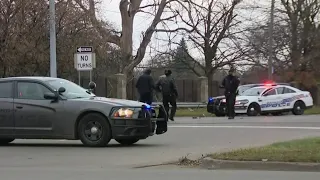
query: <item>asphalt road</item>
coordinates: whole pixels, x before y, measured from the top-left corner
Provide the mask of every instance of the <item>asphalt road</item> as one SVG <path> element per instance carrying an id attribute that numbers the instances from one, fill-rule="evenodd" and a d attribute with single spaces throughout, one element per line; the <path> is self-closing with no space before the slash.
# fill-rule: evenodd
<path id="1" fill-rule="evenodd" d="M 320 116 L 280 116 L 276 117 L 272 116 L 264 117 L 238 117 L 232 121 L 225 118 L 202 118 L 198 119 L 186 118 L 176 118 L 176 122 L 170 122 L 169 126 L 169 131 L 163 135 L 151 137 L 138 143 L 134 146 L 130 147 L 122 147 L 112 140 L 109 147 L 103 148 L 86 148 L 78 141 L 34 140 L 16 140 L 12 146 L 0 147 L 0 167 L 1 179 L 9 180 L 28 179 L 36 180 L 44 179 L 48 180 L 55 179 L 86 179 L 90 178 L 97 179 L 151 179 L 162 179 L 167 177 L 171 179 L 195 179 L 191 177 L 203 179 L 212 179 L 212 175 L 217 179 L 282 179 L 315 179 L 320 173 L 267 172 L 251 171 L 219 171 L 188 169 L 183 169 L 176 167 L 158 167 L 142 169 L 132 169 L 132 167 L 149 164 L 154 164 L 179 159 L 180 157 L 188 155 L 192 157 L 196 157 L 210 152 L 228 150 L 226 149 L 268 144 L 277 141 L 287 140 L 312 136 L 320 136 Z"/>

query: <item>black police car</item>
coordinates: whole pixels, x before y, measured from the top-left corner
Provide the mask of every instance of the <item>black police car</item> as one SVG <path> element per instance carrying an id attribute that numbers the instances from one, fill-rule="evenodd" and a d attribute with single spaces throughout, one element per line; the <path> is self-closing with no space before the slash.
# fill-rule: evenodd
<path id="1" fill-rule="evenodd" d="M 218 117 L 221 117 L 226 115 L 226 100 L 224 94 L 223 96 L 211 97 L 209 97 L 207 105 L 207 112 L 210 113 L 214 114 Z M 251 88 L 260 86 L 269 85 L 273 85 L 271 84 L 278 85 L 291 85 L 287 83 L 260 83 L 256 84 L 247 84 L 238 86 L 237 95 L 240 95 L 245 91 Z"/>

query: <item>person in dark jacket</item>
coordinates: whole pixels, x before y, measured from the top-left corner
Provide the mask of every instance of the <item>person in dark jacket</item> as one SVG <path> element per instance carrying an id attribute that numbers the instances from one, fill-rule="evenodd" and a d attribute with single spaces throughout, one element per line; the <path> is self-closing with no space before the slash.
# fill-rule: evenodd
<path id="1" fill-rule="evenodd" d="M 173 77 L 171 76 L 172 72 L 171 70 L 165 70 L 165 77 L 161 77 L 155 86 L 158 91 L 162 93 L 162 99 L 163 105 L 166 111 L 169 116 L 170 121 L 174 121 L 174 117 L 176 112 L 177 107 L 176 100 L 178 96 L 177 88 L 176 87 Z M 172 107 L 170 115 L 169 114 L 169 102 Z"/>
<path id="2" fill-rule="evenodd" d="M 136 83 L 136 87 L 138 91 L 140 97 L 139 101 L 147 104 L 151 105 L 153 100 L 153 91 L 155 87 L 153 78 L 151 76 L 151 69 L 146 69 L 143 74 L 138 79 Z"/>
<path id="3" fill-rule="evenodd" d="M 221 87 L 225 89 L 224 93 L 226 98 L 227 110 L 228 118 L 230 119 L 234 119 L 235 115 L 235 111 L 234 107 L 237 93 L 238 85 L 239 87 L 240 82 L 239 78 L 234 75 L 235 71 L 235 70 L 232 66 L 229 71 L 229 74 L 223 79 Z"/>

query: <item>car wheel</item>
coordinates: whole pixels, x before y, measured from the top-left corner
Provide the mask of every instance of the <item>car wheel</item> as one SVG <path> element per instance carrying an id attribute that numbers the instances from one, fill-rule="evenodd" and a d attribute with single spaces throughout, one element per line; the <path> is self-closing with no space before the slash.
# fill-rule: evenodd
<path id="1" fill-rule="evenodd" d="M 0 139 L 0 145 L 6 145 L 14 141 L 16 139 L 11 138 L 7 138 L 5 139 Z"/>
<path id="2" fill-rule="evenodd" d="M 86 146 L 95 147 L 102 147 L 107 146 L 110 141 L 112 137 L 111 129 L 110 125 L 105 117 L 97 113 L 92 113 L 85 115 L 80 121 L 78 127 L 78 131 L 81 142 Z"/>
<path id="3" fill-rule="evenodd" d="M 138 139 L 115 139 L 115 142 L 116 140 L 119 144 L 124 145 L 131 145 L 136 143 L 140 140 Z"/>
<path id="4" fill-rule="evenodd" d="M 304 102 L 300 101 L 296 101 L 298 102 L 295 102 L 294 107 L 293 105 L 292 113 L 295 115 L 302 115 L 304 114 L 305 106 Z"/>
<path id="5" fill-rule="evenodd" d="M 251 104 L 250 104 L 247 110 L 247 115 L 250 116 L 257 116 L 259 113 L 259 105 L 254 103 L 253 103 Z"/>

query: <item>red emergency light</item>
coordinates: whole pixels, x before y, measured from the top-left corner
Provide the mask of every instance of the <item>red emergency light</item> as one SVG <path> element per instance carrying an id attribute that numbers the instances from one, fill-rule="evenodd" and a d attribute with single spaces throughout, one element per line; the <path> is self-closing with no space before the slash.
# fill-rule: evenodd
<path id="1" fill-rule="evenodd" d="M 263 85 L 268 86 L 274 86 L 276 84 L 272 81 L 267 81 L 263 83 L 265 84 Z"/>

